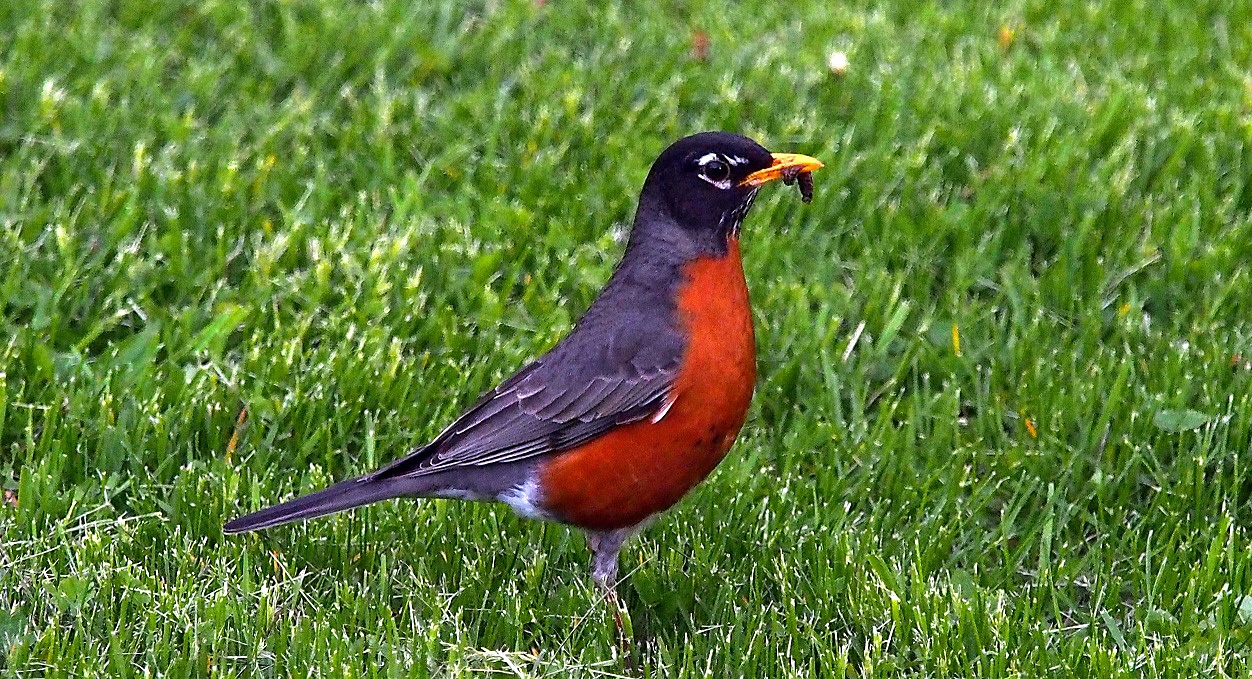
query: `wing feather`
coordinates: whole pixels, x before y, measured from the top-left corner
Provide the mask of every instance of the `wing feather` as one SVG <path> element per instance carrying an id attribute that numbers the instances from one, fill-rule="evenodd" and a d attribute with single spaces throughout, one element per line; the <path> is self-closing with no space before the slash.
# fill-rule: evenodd
<path id="1" fill-rule="evenodd" d="M 567 357 L 558 354 L 561 345 L 485 395 L 428 445 L 374 473 L 374 478 L 426 475 L 460 467 L 500 464 L 566 450 L 593 439 L 612 427 L 646 418 L 658 410 L 672 391 L 679 369 L 679 354 L 675 351 L 656 352 L 656 356 L 636 355 L 622 361 L 623 343 L 619 340 L 601 345 L 597 360 L 571 364 Z M 586 369 L 590 366 L 604 366 L 604 370 Z"/>

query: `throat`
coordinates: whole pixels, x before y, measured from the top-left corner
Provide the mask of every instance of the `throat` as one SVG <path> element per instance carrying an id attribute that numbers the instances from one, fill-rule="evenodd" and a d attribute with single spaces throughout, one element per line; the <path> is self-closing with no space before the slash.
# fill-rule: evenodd
<path id="1" fill-rule="evenodd" d="M 726 238 L 728 242 L 733 240 L 737 252 L 738 239 L 743 221 L 751 208 L 759 189 L 753 189 L 739 205 L 723 214 L 719 220 L 719 232 Z"/>
<path id="2" fill-rule="evenodd" d="M 633 224 L 624 259 L 633 258 L 665 263 L 677 267 L 701 258 L 719 258 L 730 255 L 731 245 L 736 247 L 735 259 L 738 260 L 737 247 L 741 226 L 757 195 L 755 190 L 740 202 L 682 216 L 658 199 L 646 197 L 642 199 Z"/>

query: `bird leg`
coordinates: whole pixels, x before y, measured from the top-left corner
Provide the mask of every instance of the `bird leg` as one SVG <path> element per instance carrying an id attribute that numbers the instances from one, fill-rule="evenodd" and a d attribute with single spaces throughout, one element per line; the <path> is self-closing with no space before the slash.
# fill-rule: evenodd
<path id="1" fill-rule="evenodd" d="M 629 527 L 610 531 L 588 532 L 588 544 L 593 554 L 592 561 L 592 577 L 604 596 L 608 604 L 612 607 L 617 635 L 625 652 L 629 654 L 629 640 L 625 635 L 621 604 L 615 589 L 616 584 L 619 554 L 623 545 L 633 532 Z"/>

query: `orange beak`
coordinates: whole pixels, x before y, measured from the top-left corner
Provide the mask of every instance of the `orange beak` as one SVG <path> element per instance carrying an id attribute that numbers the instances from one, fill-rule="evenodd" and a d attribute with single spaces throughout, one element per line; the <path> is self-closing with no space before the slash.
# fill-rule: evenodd
<path id="1" fill-rule="evenodd" d="M 777 153 L 772 154 L 773 162 L 770 167 L 754 172 L 741 181 L 739 186 L 759 186 L 768 182 L 783 178 L 794 178 L 797 174 L 809 173 L 824 166 L 822 162 L 812 157 L 799 154 Z"/>

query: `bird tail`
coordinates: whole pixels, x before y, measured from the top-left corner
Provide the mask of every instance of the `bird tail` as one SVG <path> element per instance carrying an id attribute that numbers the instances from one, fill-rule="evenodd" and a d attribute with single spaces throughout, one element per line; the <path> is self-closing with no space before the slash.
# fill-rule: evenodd
<path id="1" fill-rule="evenodd" d="M 292 522 L 306 520 L 319 517 L 397 496 L 396 484 L 390 480 L 373 480 L 368 475 L 343 481 L 322 490 L 302 496 L 233 520 L 224 525 L 223 529 L 228 535 L 263 529 Z"/>

